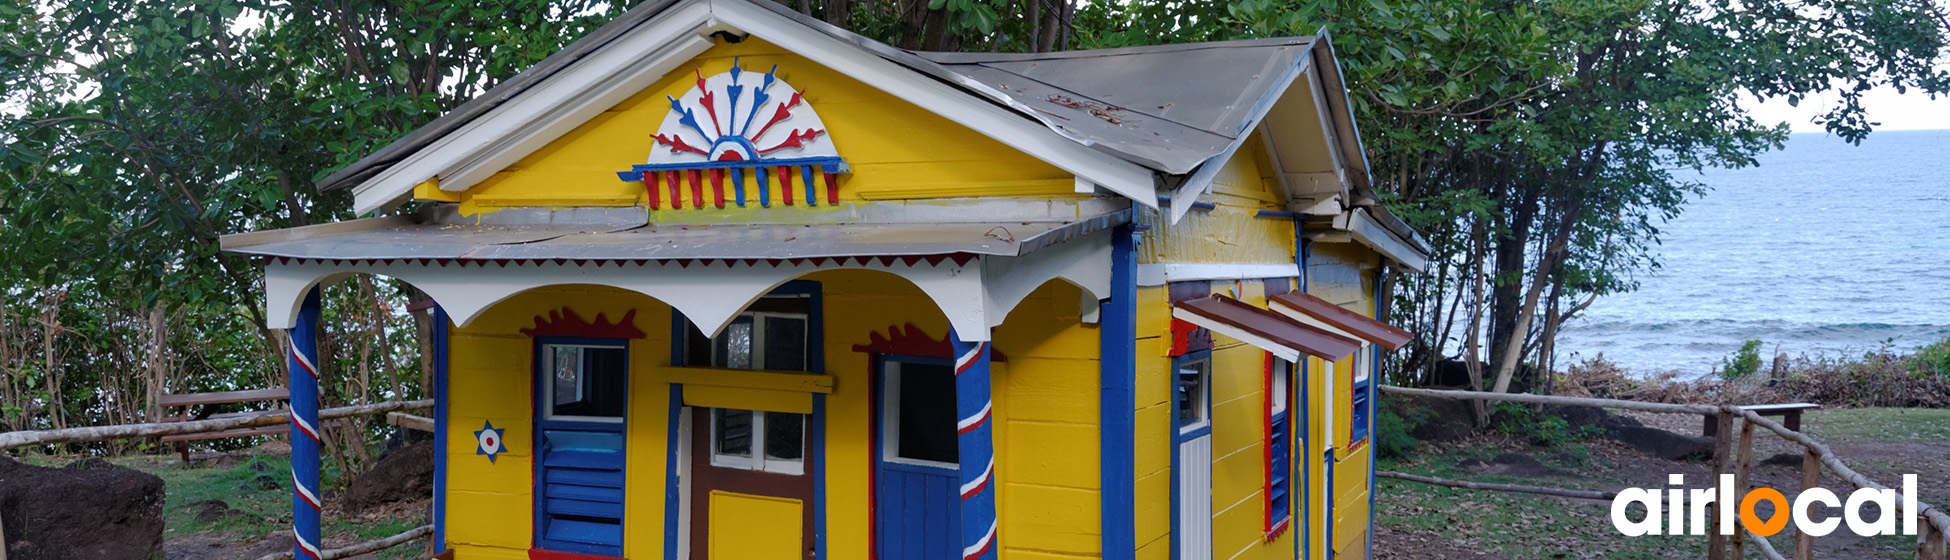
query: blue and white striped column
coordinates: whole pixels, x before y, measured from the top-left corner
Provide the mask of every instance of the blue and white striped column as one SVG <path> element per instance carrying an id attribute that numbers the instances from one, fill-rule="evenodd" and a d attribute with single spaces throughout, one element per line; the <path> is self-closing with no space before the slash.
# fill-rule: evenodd
<path id="1" fill-rule="evenodd" d="M 962 528 L 963 560 L 994 559 L 998 529 L 994 487 L 995 459 L 993 436 L 990 355 L 990 343 L 986 341 L 965 341 L 951 329 L 950 336 L 955 354 L 956 396 L 960 482 L 960 501 Z"/>
<path id="2" fill-rule="evenodd" d="M 293 329 L 289 331 L 289 387 L 292 428 L 290 436 L 292 473 L 294 478 L 293 520 L 295 539 L 294 556 L 300 559 L 320 559 L 321 506 L 320 495 L 320 438 L 318 430 L 319 386 L 317 363 L 317 332 L 321 311 L 319 289 L 313 288 L 306 296 Z"/>

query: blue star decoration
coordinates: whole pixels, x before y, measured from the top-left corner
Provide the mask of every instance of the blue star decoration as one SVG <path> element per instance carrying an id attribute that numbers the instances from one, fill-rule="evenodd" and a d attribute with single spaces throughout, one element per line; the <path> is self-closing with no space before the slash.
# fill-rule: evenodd
<path id="1" fill-rule="evenodd" d="M 477 455 L 482 454 L 487 455 L 493 464 L 497 454 L 506 451 L 503 434 L 504 430 L 493 428 L 491 421 L 485 423 L 484 429 L 473 432 L 477 438 Z"/>

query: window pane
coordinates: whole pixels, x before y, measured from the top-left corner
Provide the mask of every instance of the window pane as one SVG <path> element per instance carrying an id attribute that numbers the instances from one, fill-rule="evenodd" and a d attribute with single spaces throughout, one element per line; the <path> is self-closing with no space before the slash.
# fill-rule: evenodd
<path id="1" fill-rule="evenodd" d="M 788 371 L 807 371 L 807 320 L 802 317 L 778 316 L 765 316 L 763 321 L 765 332 L 764 369 Z"/>
<path id="2" fill-rule="evenodd" d="M 581 348 L 570 346 L 548 346 L 549 363 L 553 372 L 552 378 L 553 405 L 559 406 L 574 404 L 581 399 Z"/>
<path id="3" fill-rule="evenodd" d="M 1178 374 L 1177 395 L 1178 426 L 1187 426 L 1200 423 L 1205 419 L 1206 372 L 1210 365 L 1205 360 L 1180 366 Z"/>
<path id="4" fill-rule="evenodd" d="M 791 460 L 802 460 L 804 452 L 804 415 L 791 413 L 765 412 L 765 454 L 768 459 Z"/>
<path id="5" fill-rule="evenodd" d="M 903 458 L 948 463 L 958 463 L 957 420 L 955 398 L 954 377 L 950 366 L 901 363 L 897 406 L 899 438 L 896 455 Z"/>
<path id="6" fill-rule="evenodd" d="M 706 336 L 691 322 L 685 321 L 686 330 L 684 364 L 693 367 L 714 367 L 714 341 Z"/>
<path id="7" fill-rule="evenodd" d="M 1271 373 L 1271 392 L 1270 396 L 1272 412 L 1276 414 L 1284 412 L 1287 408 L 1290 397 L 1289 380 L 1291 368 L 1290 364 L 1282 360 L 1276 360 Z"/>
<path id="8" fill-rule="evenodd" d="M 753 369 L 752 353 L 753 345 L 753 316 L 741 315 L 728 325 L 720 335 L 714 339 L 715 353 L 714 366 L 737 369 Z"/>
<path id="9" fill-rule="evenodd" d="M 714 449 L 716 454 L 743 457 L 751 457 L 753 412 L 748 410 L 724 409 L 713 409 L 714 435 Z"/>

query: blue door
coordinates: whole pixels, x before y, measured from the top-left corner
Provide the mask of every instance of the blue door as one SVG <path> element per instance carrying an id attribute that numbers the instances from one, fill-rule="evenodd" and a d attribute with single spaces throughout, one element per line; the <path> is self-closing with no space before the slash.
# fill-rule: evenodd
<path id="1" fill-rule="evenodd" d="M 537 396 L 536 548 L 613 557 L 622 557 L 625 462 L 624 433 L 628 371 L 626 342 L 618 339 L 543 337 L 536 340 Z"/>
<path id="2" fill-rule="evenodd" d="M 876 542 L 881 559 L 932 559 L 961 557 L 957 425 L 952 359 L 944 358 L 884 355 L 880 357 L 879 416 L 875 432 L 878 445 L 876 477 Z"/>

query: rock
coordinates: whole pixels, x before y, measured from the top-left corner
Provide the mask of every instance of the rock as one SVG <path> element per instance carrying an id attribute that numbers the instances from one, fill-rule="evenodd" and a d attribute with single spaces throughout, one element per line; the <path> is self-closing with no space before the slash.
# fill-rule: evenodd
<path id="1" fill-rule="evenodd" d="M 214 523 L 229 517 L 248 517 L 249 514 L 233 509 L 224 501 L 212 499 L 193 503 L 183 506 L 184 509 L 194 512 L 194 516 L 201 522 Z"/>
<path id="2" fill-rule="evenodd" d="M 345 491 L 343 505 L 347 512 L 357 514 L 369 507 L 391 502 L 432 496 L 436 449 L 433 441 L 425 441 L 409 445 L 396 452 L 384 455 L 369 471 L 356 477 Z"/>
<path id="3" fill-rule="evenodd" d="M 395 426 L 394 430 L 381 443 L 380 459 L 417 443 L 434 441 L 433 434 L 416 430 Z"/>
<path id="4" fill-rule="evenodd" d="M 117 467 L 99 459 L 84 459 L 61 469 L 24 465 L 0 455 L 0 524 L 4 529 L 9 560 L 67 560 L 71 559 L 144 560 L 162 555 L 164 484 L 163 479 L 143 472 Z"/>

